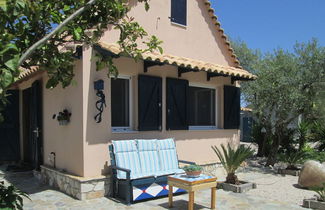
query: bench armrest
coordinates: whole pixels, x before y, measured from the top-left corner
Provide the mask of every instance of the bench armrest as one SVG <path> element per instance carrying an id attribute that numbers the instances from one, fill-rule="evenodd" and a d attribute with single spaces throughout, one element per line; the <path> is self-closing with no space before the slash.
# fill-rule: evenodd
<path id="1" fill-rule="evenodd" d="M 112 166 L 112 169 L 118 170 L 126 172 L 126 179 L 129 180 L 130 180 L 130 176 L 131 170 L 129 169 L 124 168 L 116 166 Z"/>
<path id="2" fill-rule="evenodd" d="M 197 164 L 195 162 L 182 160 L 178 160 L 178 162 L 188 164 Z"/>

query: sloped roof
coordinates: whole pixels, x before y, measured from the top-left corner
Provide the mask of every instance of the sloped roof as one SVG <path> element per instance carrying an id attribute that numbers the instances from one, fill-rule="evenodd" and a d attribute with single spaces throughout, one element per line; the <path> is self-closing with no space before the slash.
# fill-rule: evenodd
<path id="1" fill-rule="evenodd" d="M 230 53 L 231 57 L 232 57 L 237 68 L 242 68 L 242 66 L 240 66 L 240 63 L 236 56 L 228 38 L 224 32 L 224 31 L 221 27 L 221 25 L 219 21 L 218 22 L 218 18 L 215 14 L 214 10 L 211 6 L 211 2 L 208 0 L 204 0 L 204 2 L 207 8 L 209 14 L 216 28 L 217 32 L 221 33 L 221 37 L 224 41 L 226 46 L 227 46 L 228 50 Z"/>
<path id="2" fill-rule="evenodd" d="M 218 73 L 224 75 L 238 77 L 248 79 L 255 79 L 256 76 L 243 69 L 211 63 L 193 59 L 166 54 L 161 54 L 157 52 L 146 52 L 142 54 L 142 59 L 145 60 L 174 65 L 181 67 L 197 70 L 210 72 L 214 73 Z M 109 51 L 117 55 L 121 52 L 119 45 L 112 43 L 99 42 L 99 46 L 104 49 Z"/>
<path id="3" fill-rule="evenodd" d="M 21 72 L 18 78 L 18 81 L 32 75 L 37 72 L 39 71 L 39 67 L 37 66 L 33 66 L 29 69 L 26 69 L 22 67 L 19 68 L 19 69 Z"/>

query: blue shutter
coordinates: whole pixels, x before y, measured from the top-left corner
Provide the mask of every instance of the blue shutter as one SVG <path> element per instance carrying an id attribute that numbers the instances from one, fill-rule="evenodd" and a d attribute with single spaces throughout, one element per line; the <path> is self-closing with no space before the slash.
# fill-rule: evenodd
<path id="1" fill-rule="evenodd" d="M 167 122 L 166 129 L 169 130 L 188 130 L 188 110 L 187 106 L 188 98 L 188 92 L 189 84 L 187 80 L 185 80 L 168 78 L 166 79 L 167 91 Z"/>
<path id="2" fill-rule="evenodd" d="M 138 115 L 139 129 L 140 131 L 161 130 L 162 118 L 162 80 L 160 77 L 156 77 L 143 75 L 138 75 L 138 109 L 139 117 Z"/>
<path id="3" fill-rule="evenodd" d="M 184 25 L 188 24 L 187 23 L 187 0 L 171 0 L 171 20 L 172 22 Z"/>
<path id="4" fill-rule="evenodd" d="M 227 129 L 239 129 L 240 123 L 240 88 L 233 86 L 224 86 L 224 128 Z"/>
<path id="5" fill-rule="evenodd" d="M 19 129 L 19 90 L 7 90 L 8 95 L 6 98 L 9 102 L 2 113 L 4 118 L 4 122 L 0 123 L 0 161 L 16 161 L 20 159 L 20 152 Z"/>

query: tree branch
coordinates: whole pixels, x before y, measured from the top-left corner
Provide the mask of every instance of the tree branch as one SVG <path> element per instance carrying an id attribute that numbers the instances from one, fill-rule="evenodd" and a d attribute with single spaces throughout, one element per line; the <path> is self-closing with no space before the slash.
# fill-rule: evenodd
<path id="1" fill-rule="evenodd" d="M 18 67 L 22 65 L 22 64 L 35 50 L 41 46 L 54 35 L 61 29 L 66 25 L 72 20 L 78 16 L 82 13 L 90 6 L 96 2 L 96 0 L 91 0 L 84 6 L 80 8 L 71 15 L 60 24 L 51 32 L 41 39 L 35 43 L 29 48 L 28 48 L 20 58 L 18 63 Z"/>

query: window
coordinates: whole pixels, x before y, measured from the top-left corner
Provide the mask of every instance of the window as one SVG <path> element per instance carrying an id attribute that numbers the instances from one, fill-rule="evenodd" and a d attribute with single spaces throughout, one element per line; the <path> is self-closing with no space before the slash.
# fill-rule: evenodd
<path id="1" fill-rule="evenodd" d="M 111 121 L 113 129 L 114 130 L 118 129 L 121 130 L 126 130 L 130 129 L 130 79 L 122 78 L 118 78 L 116 79 L 112 78 L 111 81 Z"/>
<path id="2" fill-rule="evenodd" d="M 215 126 L 216 124 L 216 107 L 215 103 L 216 93 L 215 89 L 199 87 L 190 86 L 189 89 L 189 104 L 188 102 L 189 110 L 189 125 L 192 126 Z"/>
<path id="3" fill-rule="evenodd" d="M 187 0 L 171 0 L 171 22 L 179 24 L 186 26 L 187 22 Z"/>

